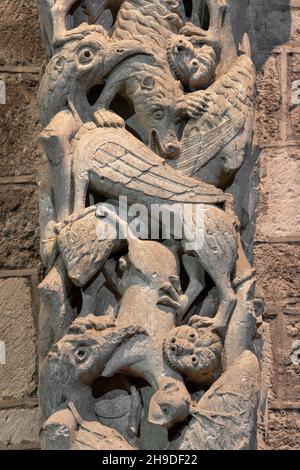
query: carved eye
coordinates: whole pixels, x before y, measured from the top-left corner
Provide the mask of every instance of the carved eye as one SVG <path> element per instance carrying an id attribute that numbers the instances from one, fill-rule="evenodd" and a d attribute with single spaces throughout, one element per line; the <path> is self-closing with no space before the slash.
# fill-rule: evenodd
<path id="1" fill-rule="evenodd" d="M 198 68 L 199 66 L 199 64 L 197 60 L 195 59 L 194 58 L 191 62 L 191 64 L 193 67 L 194 68 Z"/>
<path id="2" fill-rule="evenodd" d="M 142 89 L 151 90 L 153 89 L 155 85 L 155 81 L 153 77 L 151 76 L 147 76 L 142 80 L 141 87 Z"/>
<path id="3" fill-rule="evenodd" d="M 89 356 L 88 352 L 85 348 L 81 347 L 75 351 L 74 356 L 77 363 L 81 363 L 85 361 L 88 357 Z"/>
<path id="4" fill-rule="evenodd" d="M 169 415 L 170 411 L 165 405 L 162 409 L 162 411 L 164 414 L 165 415 Z"/>
<path id="5" fill-rule="evenodd" d="M 162 120 L 164 118 L 164 114 L 163 110 L 160 109 L 156 110 L 153 114 L 153 118 L 156 120 Z"/>
<path id="6" fill-rule="evenodd" d="M 80 64 L 87 64 L 92 62 L 94 58 L 94 53 L 91 49 L 87 48 L 83 48 L 79 53 L 79 56 L 78 56 Z"/>

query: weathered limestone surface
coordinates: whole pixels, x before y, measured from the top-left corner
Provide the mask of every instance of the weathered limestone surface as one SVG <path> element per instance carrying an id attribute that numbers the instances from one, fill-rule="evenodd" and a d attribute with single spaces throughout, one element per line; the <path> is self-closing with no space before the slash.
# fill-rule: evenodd
<path id="1" fill-rule="evenodd" d="M 4 400 L 13 399 L 22 399 L 27 398 L 33 395 L 36 389 L 36 375 L 37 371 L 35 358 L 36 340 L 35 327 L 32 315 L 32 299 L 29 282 L 24 278 L 2 278 L 0 281 L 0 297 L 1 311 L 0 322 L 1 340 L 6 344 L 6 365 L 0 365 L 1 376 L 0 389 L 0 399 Z M 21 321 L 23 328 L 18 328 Z"/>
<path id="2" fill-rule="evenodd" d="M 300 191 L 298 177 L 300 170 L 300 165 L 297 148 L 282 148 L 278 149 L 269 149 L 264 151 L 261 156 L 261 183 L 262 195 L 258 213 L 257 224 L 257 239 L 265 238 L 286 237 L 292 238 L 299 236 L 300 214 L 299 202 L 300 198 Z"/>
<path id="3" fill-rule="evenodd" d="M 33 184 L 29 184 L 22 186 L 22 184 L 14 185 L 4 184 L 0 186 L 0 199 L 1 207 L 0 224 L 2 236 L 2 241 L 0 249 L 0 269 L 10 269 L 31 268 L 35 267 L 40 263 L 38 254 L 39 244 L 38 213 L 38 206 L 36 192 L 36 188 Z"/>
<path id="4" fill-rule="evenodd" d="M 237 44 L 242 42 L 244 32 L 248 30 L 252 51 L 252 57 L 257 69 L 257 87 L 255 141 L 263 149 L 257 166 L 257 152 L 249 154 L 228 191 L 234 195 L 236 212 L 242 225 L 242 236 L 247 254 L 251 259 L 253 248 L 253 238 L 257 212 L 256 241 L 254 249 L 254 265 L 257 270 L 256 309 L 261 313 L 260 298 L 264 300 L 263 326 L 258 330 L 265 338 L 262 373 L 262 400 L 259 419 L 259 448 L 299 449 L 299 367 L 297 363 L 299 333 L 299 185 L 297 181 L 299 141 L 299 107 L 295 82 L 299 81 L 300 10 L 297 0 L 250 0 L 250 2 L 239 2 L 241 10 L 232 11 L 232 25 Z M 38 411 L 36 407 L 36 376 L 35 333 L 37 314 L 37 301 L 34 290 L 38 283 L 38 245 L 37 196 L 34 185 L 42 160 L 36 137 L 41 127 L 37 120 L 36 95 L 39 71 L 43 63 L 42 41 L 35 2 L 30 0 L 14 2 L 2 0 L 0 7 L 0 79 L 6 81 L 7 95 L 7 107 L 0 106 L 0 186 L 2 214 L 1 221 L 4 236 L 1 240 L 0 301 L 6 305 L 0 316 L 0 341 L 4 324 L 9 345 L 15 340 L 16 350 L 10 350 L 7 359 L 12 368 L 9 372 L 0 365 L 0 384 L 4 383 L 0 401 L 0 448 L 36 448 L 38 444 Z M 74 305 L 82 305 L 81 314 L 110 315 L 122 295 L 116 287 L 120 279 L 115 277 L 115 265 L 113 260 L 105 266 L 104 273 L 79 292 L 67 283 L 67 294 L 73 299 L 70 306 L 64 292 L 51 285 L 44 290 L 43 300 L 54 289 L 56 311 L 69 321 L 75 317 Z M 104 388 L 100 383 L 93 419 L 102 422 L 101 426 L 113 426 L 119 433 L 130 414 L 130 403 L 135 411 L 140 409 L 140 399 L 128 384 L 111 383 L 109 378 Z M 141 422 L 139 439 L 128 437 L 129 445 L 145 448 L 155 448 L 167 445 L 166 429 L 148 422 L 149 405 L 153 392 L 151 387 L 141 389 L 142 404 L 146 413 Z M 197 306 L 195 313 L 209 317 L 214 315 L 218 306 L 218 300 L 212 288 L 204 307 Z M 123 403 L 127 411 L 117 424 L 114 416 L 106 416 L 106 403 Z M 41 328 L 49 346 L 54 339 L 56 320 L 49 326 L 48 317 L 41 312 Z M 55 251 L 52 241 L 53 231 L 50 224 L 45 232 L 50 241 L 42 247 L 42 258 L 48 260 Z M 143 139 L 149 124 L 136 127 L 136 122 L 132 119 L 126 125 Z M 209 171 L 202 171 L 202 177 L 219 175 L 221 159 L 216 158 Z M 180 291 L 174 295 L 173 306 L 181 312 L 186 300 Z M 114 112 L 122 108 L 121 117 L 127 119 L 132 114 L 119 100 L 112 105 Z M 192 265 L 191 290 L 195 296 L 201 287 Z M 54 421 L 45 433 L 44 446 L 57 422 L 61 425 L 61 416 L 54 415 Z M 87 19 L 78 7 L 74 13 L 74 27 Z M 67 413 L 66 430 L 74 429 L 74 410 Z M 84 425 L 79 438 L 87 442 L 95 429 L 85 430 Z M 111 123 L 111 115 L 97 115 L 96 124 Z M 17 356 L 23 358 L 20 339 L 25 343 L 26 363 L 22 369 Z M 53 211 L 46 195 L 42 202 L 41 210 Z M 87 1 L 93 16 L 99 12 L 93 2 Z M 262 351 L 259 334 L 255 341 L 256 351 Z M 42 193 L 47 187 L 48 176 L 45 172 Z M 100 201 L 94 195 L 89 197 L 91 205 Z M 108 16 L 103 23 L 107 29 L 112 20 Z M 21 316 L 25 326 L 21 330 L 17 314 Z M 185 331 L 180 331 L 176 338 L 185 339 Z M 126 259 L 119 264 L 133 269 Z M 59 271 L 64 284 L 67 278 L 64 271 Z M 191 357 L 187 354 L 182 355 L 182 364 Z M 98 448 L 100 444 L 91 439 L 90 443 Z M 288 53 L 285 59 L 283 46 L 287 47 Z M 52 306 L 47 304 L 45 310 L 49 312 Z M 123 126 L 120 120 L 113 125 Z M 138 424 L 131 421 L 134 430 Z M 136 107 L 140 97 L 136 94 Z M 177 149 L 168 148 L 171 154 Z M 93 329 L 88 322 L 88 332 Z M 67 441 L 57 446 L 71 444 Z M 12 288 L 14 294 L 7 297 Z"/>
<path id="5" fill-rule="evenodd" d="M 252 27 L 257 31 L 254 38 L 256 63 L 260 66 L 257 81 L 257 107 L 256 134 L 260 145 L 263 149 L 260 158 L 260 199 L 257 212 L 256 239 L 254 258 L 258 276 L 257 295 L 264 300 L 265 307 L 263 328 L 266 339 L 263 360 L 266 365 L 263 369 L 263 431 L 264 443 L 261 448 L 290 449 L 299 449 L 299 429 L 297 418 L 300 407 L 299 394 L 300 381 L 298 359 L 299 321 L 299 208 L 300 204 L 299 183 L 297 179 L 299 172 L 299 108 L 297 82 L 299 78 L 300 13 L 299 2 L 278 0 L 270 2 L 252 2 Z"/>
<path id="6" fill-rule="evenodd" d="M 39 448 L 39 411 L 37 407 L 32 409 L 12 409 L 0 410 L 0 450 L 9 449 L 17 449 L 24 448 L 35 449 Z"/>
<path id="7" fill-rule="evenodd" d="M 256 447 L 256 417 L 259 401 L 260 368 L 254 352 L 259 317 L 254 302 L 255 275 L 244 251 L 241 234 L 242 217 L 252 211 L 248 202 L 237 197 L 238 187 L 230 188 L 238 171 L 248 159 L 241 186 L 251 188 L 254 159 L 252 151 L 255 93 L 255 69 L 252 60 L 245 1 L 235 3 L 222 0 L 193 1 L 191 12 L 183 1 L 169 2 L 164 0 L 121 2 L 117 12 L 110 2 L 102 2 L 96 16 L 94 3 L 67 0 L 54 3 L 38 2 L 48 62 L 37 93 L 42 130 L 40 140 L 49 164 L 50 182 L 41 174 L 40 193 L 41 255 L 47 273 L 40 286 L 40 348 L 41 354 L 40 397 L 43 425 L 41 435 L 41 449 L 153 449 L 151 426 L 155 425 L 172 431 L 176 449 L 196 448 L 252 449 Z M 160 218 L 151 211 L 162 203 L 169 217 L 176 203 L 175 224 L 162 220 L 162 237 L 154 234 L 153 226 Z M 100 315 L 96 313 L 96 299 L 109 293 L 114 300 Z M 193 417 L 204 413 L 212 416 L 203 434 Z M 170 435 L 160 441 L 161 449 L 171 447 Z M 201 210 L 203 226 L 200 231 L 196 212 Z M 119 400 L 125 402 L 122 414 L 115 409 Z M 145 384 L 152 388 L 145 402 Z M 139 204 L 139 215 L 133 213 L 134 204 Z M 143 237 L 132 221 L 144 229 Z M 220 415 L 221 423 L 213 418 L 215 412 Z M 123 210 L 124 198 L 131 208 Z M 243 424 L 239 423 L 240 413 L 244 416 Z M 251 244 L 251 229 L 246 241 Z M 143 211 L 149 215 L 141 221 Z"/>
<path id="8" fill-rule="evenodd" d="M 43 60 L 43 51 L 40 39 L 40 32 L 36 4 L 35 0 L 25 0 L 13 2 L 9 0 L 2 0 L 0 7 L 0 15 L 1 19 L 0 28 L 0 66 L 24 66 L 41 64 Z"/>
<path id="9" fill-rule="evenodd" d="M 3 0 L 0 4 L 0 69 L 1 91 L 5 82 L 6 97 L 1 96 L 0 112 L 0 203 L 1 211 L 0 222 L 1 230 L 0 267 L 0 340 L 6 349 L 6 364 L 0 364 L 0 435 L 0 448 L 6 449 L 38 448 L 39 412 L 37 405 L 37 383 L 38 379 L 37 358 L 37 325 L 38 299 L 35 291 L 39 280 L 38 267 L 40 263 L 38 254 L 39 248 L 38 205 L 36 186 L 36 172 L 42 161 L 36 138 L 39 128 L 37 116 L 36 95 L 39 74 L 44 58 L 35 0 L 13 1 Z"/>
<path id="10" fill-rule="evenodd" d="M 28 176 L 32 175 L 32 181 L 34 181 L 34 175 L 41 162 L 41 152 L 38 146 L 37 137 L 40 126 L 38 120 L 38 116 L 36 104 L 36 96 L 38 81 L 38 76 L 35 74 L 14 74 L 2 73 L 0 68 L 0 80 L 4 81 L 6 85 L 6 112 L 1 112 L 0 119 L 0 127 L 1 131 L 0 138 L 0 171 L 1 177 Z"/>

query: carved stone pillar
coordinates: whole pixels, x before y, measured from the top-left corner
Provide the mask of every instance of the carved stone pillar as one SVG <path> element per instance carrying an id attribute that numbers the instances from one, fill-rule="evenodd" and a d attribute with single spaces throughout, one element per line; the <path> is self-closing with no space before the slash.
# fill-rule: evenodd
<path id="1" fill-rule="evenodd" d="M 38 100 L 43 131 L 40 136 L 46 159 L 40 185 L 41 254 L 45 268 L 45 277 L 40 286 L 40 357 L 41 361 L 40 398 L 43 420 L 41 443 L 43 449 L 256 449 L 256 417 L 260 396 L 260 337 L 257 331 L 261 313 L 254 302 L 255 274 L 249 261 L 251 230 L 248 226 L 245 198 L 255 157 L 252 146 L 255 75 L 245 13 L 247 1 L 222 0 L 83 0 L 39 0 L 40 16 L 48 63 L 40 84 Z"/>

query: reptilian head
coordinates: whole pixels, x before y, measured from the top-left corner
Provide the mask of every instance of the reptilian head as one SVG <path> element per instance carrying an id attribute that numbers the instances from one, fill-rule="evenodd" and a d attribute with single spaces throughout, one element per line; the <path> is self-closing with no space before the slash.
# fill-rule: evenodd
<path id="1" fill-rule="evenodd" d="M 144 52 L 144 48 L 139 44 L 132 40 L 126 40 L 114 42 L 109 38 L 105 30 L 100 26 L 92 26 L 82 25 L 81 34 L 81 38 L 67 42 L 52 58 L 49 63 L 40 85 L 39 92 L 39 105 L 41 110 L 42 118 L 45 124 L 57 113 L 65 108 L 71 102 L 74 106 L 80 115 L 80 110 L 88 106 L 87 95 L 91 88 L 102 83 L 106 76 L 111 72 L 113 68 L 119 64 L 125 59 L 136 54 Z"/>
<path id="2" fill-rule="evenodd" d="M 70 398 L 74 391 L 80 387 L 91 387 L 93 383 L 102 373 L 108 360 L 120 345 L 125 342 L 136 336 L 142 336 L 147 334 L 143 329 L 138 326 L 131 325 L 121 328 L 116 327 L 116 323 L 113 318 L 104 316 L 97 316 L 90 314 L 85 317 L 78 317 L 69 328 L 66 335 L 53 345 L 42 367 L 40 377 L 40 395 L 42 396 L 43 410 L 43 414 L 47 417 L 53 413 L 62 402 Z"/>

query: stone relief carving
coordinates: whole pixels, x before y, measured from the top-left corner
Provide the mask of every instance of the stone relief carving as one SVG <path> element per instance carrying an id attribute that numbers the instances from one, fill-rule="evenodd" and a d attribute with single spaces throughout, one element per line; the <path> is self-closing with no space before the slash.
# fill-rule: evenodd
<path id="1" fill-rule="evenodd" d="M 188 4 L 182 0 L 38 0 L 48 64 L 41 80 L 38 96 L 41 123 L 45 127 L 39 138 L 46 157 L 40 183 L 41 256 L 45 267 L 45 276 L 40 286 L 40 354 L 41 362 L 40 399 L 43 422 L 41 441 L 42 449 L 146 449 L 155 446 L 162 449 L 250 449 L 256 446 L 256 414 L 259 397 L 259 366 L 253 344 L 258 320 L 253 299 L 255 276 L 244 252 L 234 200 L 228 189 L 251 148 L 255 75 L 247 35 L 238 51 L 228 26 L 234 2 L 222 0 L 195 0 Z M 173 214 L 182 231 L 178 238 L 175 224 L 166 225 L 152 210 L 157 204 L 162 205 L 170 221 Z M 127 204 L 143 206 L 147 213 L 143 220 L 130 210 L 124 215 L 121 202 L 126 198 Z M 202 226 L 198 225 L 197 208 L 202 214 Z M 157 237 L 151 237 L 153 225 L 158 228 Z M 144 236 L 139 236 L 138 225 Z"/>

